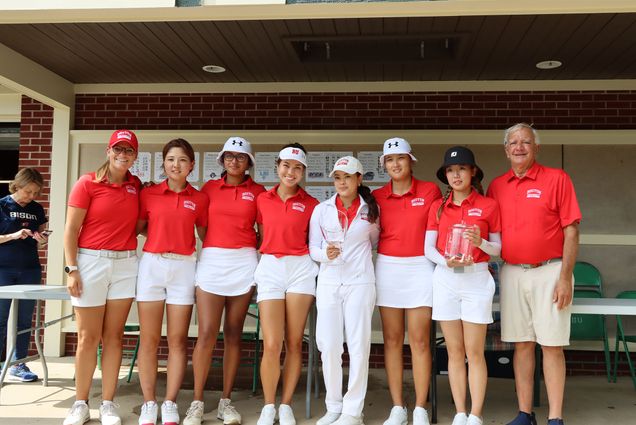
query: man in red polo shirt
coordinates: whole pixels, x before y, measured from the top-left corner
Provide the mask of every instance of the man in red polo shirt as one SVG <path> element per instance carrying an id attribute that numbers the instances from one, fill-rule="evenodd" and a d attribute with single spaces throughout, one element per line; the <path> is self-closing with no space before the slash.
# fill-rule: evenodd
<path id="1" fill-rule="evenodd" d="M 538 134 L 531 126 L 522 123 L 514 125 L 505 131 L 504 143 L 505 153 L 511 164 L 511 170 L 492 181 L 487 194 L 499 202 L 502 226 L 502 257 L 505 262 L 500 277 L 502 340 L 515 343 L 514 365 L 516 390 L 519 404 L 519 415 L 507 425 L 536 425 L 536 420 L 532 411 L 533 379 L 535 364 L 535 343 L 541 344 L 543 355 L 543 368 L 549 404 L 548 425 L 563 424 L 562 413 L 565 379 L 565 363 L 563 346 L 569 345 L 570 321 L 570 305 L 572 300 L 573 270 L 578 250 L 580 211 L 571 179 L 563 170 L 545 167 L 535 161 L 540 146 Z"/>

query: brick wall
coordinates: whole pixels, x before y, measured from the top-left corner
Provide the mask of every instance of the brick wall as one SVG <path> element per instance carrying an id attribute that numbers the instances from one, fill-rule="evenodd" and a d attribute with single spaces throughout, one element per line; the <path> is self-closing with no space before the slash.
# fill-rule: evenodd
<path id="1" fill-rule="evenodd" d="M 52 140 L 53 108 L 49 107 L 26 96 L 22 96 L 19 153 L 19 168 L 30 167 L 38 169 L 44 178 L 45 184 L 37 200 L 44 208 L 48 215 L 49 204 Z M 42 283 L 46 282 L 46 274 L 47 250 L 39 250 L 39 255 L 42 266 Z M 32 340 L 29 351 L 35 353 L 35 345 Z M 41 320 L 44 320 L 44 301 L 41 313 Z"/>
<path id="2" fill-rule="evenodd" d="M 520 121 L 534 123 L 539 129 L 636 129 L 636 91 L 575 91 L 547 92 L 514 92 L 328 93 L 271 93 L 197 94 L 183 93 L 161 94 L 81 94 L 76 96 L 75 129 L 82 130 L 125 128 L 140 129 L 195 129 L 236 130 L 266 129 L 271 130 L 394 129 L 500 129 Z"/>

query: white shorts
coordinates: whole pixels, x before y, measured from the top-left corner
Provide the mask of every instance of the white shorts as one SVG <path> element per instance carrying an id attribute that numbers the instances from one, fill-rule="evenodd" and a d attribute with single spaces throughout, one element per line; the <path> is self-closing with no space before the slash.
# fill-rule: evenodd
<path id="1" fill-rule="evenodd" d="M 194 284 L 196 264 L 196 260 L 194 256 L 183 259 L 165 258 L 162 254 L 145 252 L 140 261 L 137 285 L 137 302 L 152 301 L 164 301 L 168 304 L 183 305 L 194 305 Z"/>
<path id="2" fill-rule="evenodd" d="M 255 284 L 254 279 L 254 272 L 258 263 L 257 254 L 255 248 L 246 248 L 232 249 L 212 247 L 202 249 L 196 272 L 195 284 L 206 292 L 222 296 L 237 296 L 242 295 L 250 291 Z"/>
<path id="3" fill-rule="evenodd" d="M 286 256 L 278 258 L 272 255 L 263 254 L 253 276 L 257 285 L 257 303 L 264 300 L 281 299 L 285 299 L 285 293 L 292 293 L 305 294 L 315 296 L 316 288 L 316 278 L 319 268 L 309 255 L 299 256 Z"/>
<path id="4" fill-rule="evenodd" d="M 78 269 L 82 282 L 82 293 L 80 297 L 71 297 L 72 305 L 78 307 L 94 307 L 106 305 L 106 300 L 134 298 L 138 267 L 138 260 L 136 255 L 126 258 L 116 259 L 78 253 L 77 260 Z"/>
<path id="5" fill-rule="evenodd" d="M 432 306 L 432 277 L 434 266 L 432 262 L 423 256 L 411 257 L 395 257 L 378 254 L 376 264 L 376 288 L 377 294 L 376 305 L 381 307 L 408 308 L 428 307 Z"/>
<path id="6" fill-rule="evenodd" d="M 433 320 L 443 321 L 460 320 L 473 323 L 482 324 L 492 323 L 492 303 L 495 290 L 495 282 L 489 271 L 487 263 L 478 263 L 466 269 L 466 273 L 458 273 L 452 269 L 438 265 L 435 269 L 433 276 L 433 305 L 432 316 Z"/>
<path id="7" fill-rule="evenodd" d="M 553 294 L 556 283 L 560 276 L 562 263 L 556 262 L 532 269 L 524 269 L 518 265 L 504 264 L 500 274 L 501 332 L 502 340 L 508 342 L 521 342 L 534 341 L 544 346 L 565 346 L 569 345 L 571 321 L 571 305 L 559 310 L 553 300 Z M 575 283 L 572 277 L 572 285 Z"/>

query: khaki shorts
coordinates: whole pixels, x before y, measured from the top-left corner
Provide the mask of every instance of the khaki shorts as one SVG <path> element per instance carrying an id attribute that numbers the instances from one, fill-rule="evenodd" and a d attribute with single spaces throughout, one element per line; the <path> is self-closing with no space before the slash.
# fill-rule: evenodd
<path id="1" fill-rule="evenodd" d="M 556 262 L 532 269 L 525 269 L 516 265 L 504 264 L 500 276 L 501 332 L 502 340 L 508 342 L 522 342 L 533 341 L 545 346 L 569 346 L 571 312 L 570 305 L 559 311 L 553 301 L 553 291 L 560 274 L 562 262 Z"/>

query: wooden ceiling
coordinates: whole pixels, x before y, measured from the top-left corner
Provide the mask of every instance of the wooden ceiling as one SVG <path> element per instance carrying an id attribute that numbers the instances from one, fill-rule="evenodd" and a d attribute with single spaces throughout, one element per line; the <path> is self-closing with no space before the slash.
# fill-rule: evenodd
<path id="1" fill-rule="evenodd" d="M 521 16 L 470 16 L 466 17 L 280 20 L 53 24 L 0 24 L 0 42 L 74 83 L 193 83 L 382 81 L 628 79 L 636 78 L 636 13 L 618 14 L 584 14 Z M 548 59 L 562 61 L 564 65 L 557 70 L 541 71 L 534 66 L 537 62 Z M 209 63 L 227 68 L 227 72 L 220 74 L 205 73 L 200 68 Z"/>

